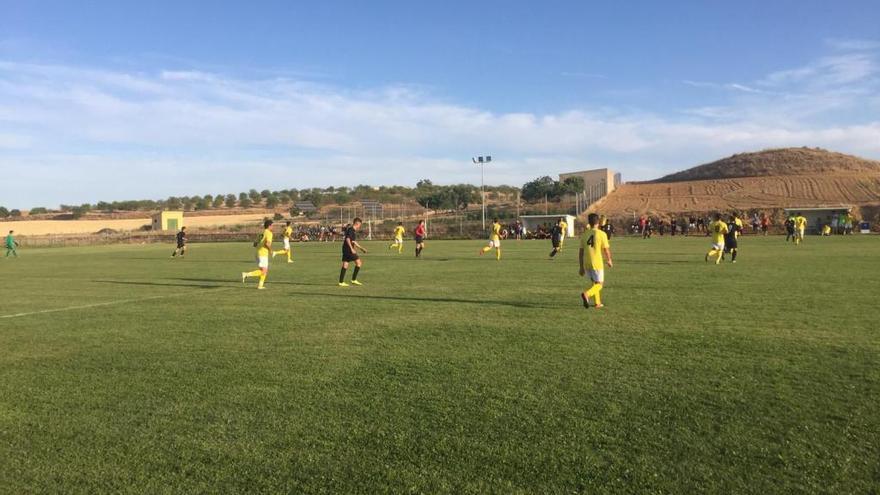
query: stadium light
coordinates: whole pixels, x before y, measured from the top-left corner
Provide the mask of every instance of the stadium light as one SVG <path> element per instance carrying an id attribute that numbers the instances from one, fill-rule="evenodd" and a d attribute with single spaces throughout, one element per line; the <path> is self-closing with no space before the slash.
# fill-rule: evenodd
<path id="1" fill-rule="evenodd" d="M 485 202 L 484 179 L 484 165 L 492 161 L 492 156 L 488 155 L 482 156 L 472 157 L 472 163 L 480 165 L 481 175 L 481 193 L 482 215 L 482 227 L 485 232 L 486 228 L 486 207 Z"/>

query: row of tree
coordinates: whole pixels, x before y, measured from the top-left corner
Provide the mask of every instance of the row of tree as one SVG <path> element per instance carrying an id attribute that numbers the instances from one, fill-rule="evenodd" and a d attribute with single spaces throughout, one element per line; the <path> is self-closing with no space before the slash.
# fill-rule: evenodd
<path id="1" fill-rule="evenodd" d="M 295 212 L 292 203 L 301 201 L 311 203 L 317 207 L 325 205 L 342 205 L 357 201 L 370 200 L 386 203 L 414 201 L 425 207 L 446 210 L 464 210 L 468 205 L 479 201 L 479 188 L 469 184 L 462 184 L 443 186 L 434 184 L 429 180 L 420 180 L 415 187 L 397 186 L 378 186 L 360 185 L 353 187 L 334 187 L 302 189 L 266 190 L 258 191 L 254 189 L 236 194 L 224 194 L 197 196 L 173 196 L 166 199 L 154 200 L 101 201 L 94 204 L 70 205 L 61 205 L 60 211 L 78 219 L 91 211 L 109 212 L 118 211 L 152 211 L 164 209 L 194 211 L 224 208 L 246 208 L 255 207 L 276 208 L 280 206 L 291 207 L 291 211 Z M 549 177 L 541 177 L 525 184 L 521 189 L 510 186 L 488 186 L 484 189 L 488 194 L 512 196 L 520 192 L 525 201 L 543 201 L 545 197 L 552 201 L 558 201 L 563 196 L 583 190 L 583 182 L 580 178 L 568 179 L 561 183 Z M 0 206 L 0 218 L 20 217 L 23 213 L 18 209 L 9 210 Z M 30 209 L 30 215 L 50 213 L 44 206 Z"/>

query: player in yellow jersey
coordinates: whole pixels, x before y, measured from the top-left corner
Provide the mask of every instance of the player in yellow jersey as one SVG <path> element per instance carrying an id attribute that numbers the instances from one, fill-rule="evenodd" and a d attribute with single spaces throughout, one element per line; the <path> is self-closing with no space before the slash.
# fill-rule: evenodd
<path id="1" fill-rule="evenodd" d="M 393 249 L 397 248 L 399 254 L 401 254 L 403 250 L 403 238 L 405 233 L 405 229 L 403 226 L 403 222 L 399 222 L 395 228 L 393 233 L 394 239 L 393 244 L 389 245 L 389 249 Z"/>
<path id="2" fill-rule="evenodd" d="M 714 221 L 709 224 L 709 231 L 712 236 L 712 247 L 706 255 L 705 257 L 705 261 L 709 261 L 710 257 L 716 257 L 715 264 L 720 264 L 724 250 L 725 241 L 724 240 L 725 234 L 729 233 L 728 225 L 722 221 L 722 217 L 720 213 L 715 213 L 714 217 Z"/>
<path id="3" fill-rule="evenodd" d="M 290 221 L 287 221 L 284 229 L 282 235 L 284 250 L 276 251 L 272 253 L 273 260 L 275 256 L 285 254 L 287 255 L 287 263 L 293 263 L 292 258 L 291 240 L 293 233 L 293 229 Z"/>
<path id="4" fill-rule="evenodd" d="M 501 234 L 502 228 L 498 218 L 494 218 L 493 221 L 492 229 L 488 246 L 482 248 L 479 254 L 482 255 L 488 252 L 494 248 L 496 251 L 496 260 L 501 261 Z"/>
<path id="5" fill-rule="evenodd" d="M 804 240 L 805 231 L 807 224 L 807 220 L 799 211 L 794 218 L 795 234 L 794 239 L 797 246 Z"/>
<path id="6" fill-rule="evenodd" d="M 580 294 L 585 308 L 590 308 L 590 298 L 594 299 L 596 309 L 604 307 L 601 301 L 601 292 L 604 282 L 604 267 L 606 263 L 609 268 L 613 267 L 610 249 L 610 244 L 606 233 L 598 227 L 599 220 L 598 215 L 591 213 L 588 217 L 588 227 L 581 236 L 579 254 L 579 272 L 580 276 L 588 275 L 592 282 L 592 286 Z"/>
<path id="7" fill-rule="evenodd" d="M 246 282 L 247 278 L 254 277 L 259 277 L 258 289 L 265 289 L 264 285 L 268 272 L 269 261 L 272 251 L 273 233 L 271 229 L 273 221 L 267 218 L 264 222 L 264 230 L 259 241 L 255 245 L 257 252 L 258 269 L 250 272 L 241 272 L 242 283 Z"/>
<path id="8" fill-rule="evenodd" d="M 568 224 L 564 217 L 560 217 L 559 221 L 559 225 L 561 228 L 561 234 L 559 246 L 560 251 L 564 246 L 564 242 L 567 236 L 568 232 Z"/>

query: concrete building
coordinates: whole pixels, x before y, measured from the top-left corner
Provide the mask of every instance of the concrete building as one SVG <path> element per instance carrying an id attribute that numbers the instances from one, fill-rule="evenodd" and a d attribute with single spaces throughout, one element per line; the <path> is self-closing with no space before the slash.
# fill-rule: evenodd
<path id="1" fill-rule="evenodd" d="M 183 219 L 184 215 L 182 211 L 163 211 L 152 215 L 152 231 L 175 231 L 183 227 L 184 223 Z"/>
<path id="2" fill-rule="evenodd" d="M 822 226 L 829 225 L 837 231 L 839 218 L 852 215 L 853 206 L 840 205 L 842 206 L 817 207 L 791 208 L 785 208 L 784 211 L 786 217 L 800 213 L 807 219 L 807 224 L 806 233 L 811 234 L 820 234 Z M 853 230 L 858 226 L 853 225 Z"/>
<path id="3" fill-rule="evenodd" d="M 564 173 L 559 175 L 559 181 L 561 182 L 568 178 L 575 177 L 581 177 L 584 182 L 584 194 L 588 205 L 595 202 L 614 191 L 621 183 L 621 174 L 607 168 L 598 169 L 574 172 Z"/>

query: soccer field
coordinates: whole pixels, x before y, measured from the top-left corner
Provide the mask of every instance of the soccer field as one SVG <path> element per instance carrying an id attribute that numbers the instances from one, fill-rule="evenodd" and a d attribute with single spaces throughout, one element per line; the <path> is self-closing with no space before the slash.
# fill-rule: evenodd
<path id="1" fill-rule="evenodd" d="M 480 241 L 430 241 L 421 261 L 411 255 L 411 239 L 403 256 L 388 250 L 386 242 L 367 242 L 360 287 L 337 288 L 340 244 L 295 244 L 294 264 L 273 262 L 265 292 L 240 284 L 239 273 L 254 268 L 252 247 L 245 244 L 194 244 L 185 259 L 169 259 L 173 246 L 160 245 L 21 250 L 20 258 L 0 260 L 4 289 L 0 305 L 0 492 L 295 492 L 554 493 L 565 492 L 750 493 L 810 492 L 863 493 L 880 490 L 880 342 L 876 312 L 880 283 L 880 237 L 810 238 L 798 248 L 777 237 L 741 239 L 738 264 L 704 264 L 708 238 L 612 239 L 615 267 L 606 271 L 605 308 L 586 310 L 581 306 L 576 243 L 570 239 L 559 258 L 548 261 L 549 241 L 505 242 L 504 260 L 477 256 Z"/>

